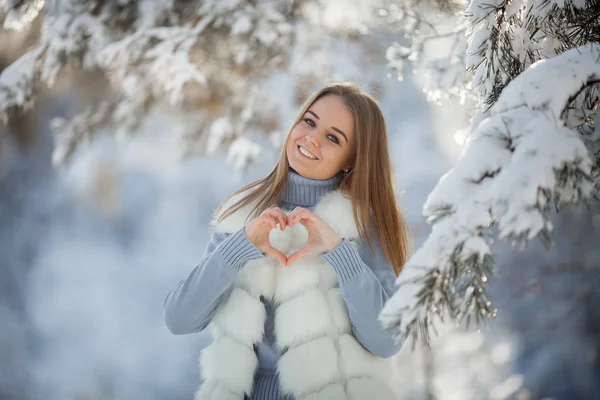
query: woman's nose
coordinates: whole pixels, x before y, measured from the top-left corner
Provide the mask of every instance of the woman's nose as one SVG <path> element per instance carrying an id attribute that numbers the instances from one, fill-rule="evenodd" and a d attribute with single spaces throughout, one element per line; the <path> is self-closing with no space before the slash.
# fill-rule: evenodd
<path id="1" fill-rule="evenodd" d="M 319 147 L 319 142 L 317 138 L 316 137 L 315 133 L 312 133 L 307 135 L 307 139 L 314 145 L 312 146 Z"/>

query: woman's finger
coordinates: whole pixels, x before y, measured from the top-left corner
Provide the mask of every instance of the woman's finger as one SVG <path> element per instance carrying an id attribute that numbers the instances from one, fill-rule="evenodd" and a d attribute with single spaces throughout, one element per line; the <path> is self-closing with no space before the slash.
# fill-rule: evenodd
<path id="1" fill-rule="evenodd" d="M 275 215 L 279 222 L 280 228 L 282 231 L 287 225 L 287 215 L 278 207 L 276 207 L 272 209 L 273 216 L 274 215 Z"/>
<path id="2" fill-rule="evenodd" d="M 294 262 L 310 253 L 310 247 L 305 247 L 295 252 L 288 257 L 287 258 L 287 264 L 285 265 L 289 266 Z"/>
<path id="3" fill-rule="evenodd" d="M 287 217 L 287 226 L 291 226 L 293 225 L 292 222 L 297 210 L 297 208 L 290 212 L 290 213 Z"/>
<path id="4" fill-rule="evenodd" d="M 271 246 L 268 246 L 266 250 L 266 254 L 276 259 L 284 265 L 287 265 L 288 260 L 286 256 L 283 253 L 276 249 Z"/>
<path id="5" fill-rule="evenodd" d="M 314 215 L 311 213 L 304 213 L 296 216 L 294 220 L 294 224 L 296 223 L 300 223 L 304 225 L 304 226 L 308 228 L 308 225 L 312 222 L 314 222 Z"/>
<path id="6" fill-rule="evenodd" d="M 299 207 L 293 211 L 293 215 L 291 214 L 290 213 L 291 218 L 287 221 L 289 226 L 293 226 L 295 223 L 299 222 L 302 217 L 309 218 L 313 215 L 309 210 L 302 208 Z"/>
<path id="7" fill-rule="evenodd" d="M 288 223 L 290 219 L 294 217 L 299 213 L 307 209 L 304 208 L 299 206 L 297 206 L 288 216 Z"/>
<path id="8" fill-rule="evenodd" d="M 273 209 L 268 209 L 264 211 L 264 215 L 276 222 L 275 223 L 275 226 L 272 227 L 275 228 L 278 223 L 280 226 L 280 230 L 285 224 L 286 226 L 285 220 L 283 220 L 277 211 Z"/>
<path id="9" fill-rule="evenodd" d="M 275 229 L 278 222 L 276 218 L 269 214 L 266 214 L 261 217 L 264 221 L 270 225 L 272 229 Z"/>

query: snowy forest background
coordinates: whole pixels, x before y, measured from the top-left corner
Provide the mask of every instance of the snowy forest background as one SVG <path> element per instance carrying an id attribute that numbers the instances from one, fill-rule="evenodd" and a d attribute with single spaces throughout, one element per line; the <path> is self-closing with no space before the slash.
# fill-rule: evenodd
<path id="1" fill-rule="evenodd" d="M 416 349 L 409 340 L 398 357 L 397 390 L 403 399 L 593 399 L 600 391 L 600 207 L 598 203 L 600 146 L 598 115 L 599 51 L 600 5 L 597 1 L 433 1 L 345 0 L 255 1 L 245 0 L 157 1 L 1 0 L 0 45 L 0 195 L 0 399 L 189 399 L 198 384 L 197 358 L 209 335 L 172 336 L 162 320 L 162 302 L 167 292 L 191 270 L 205 248 L 211 212 L 224 197 L 243 184 L 262 176 L 274 166 L 282 139 L 303 97 L 326 81 L 353 80 L 379 97 L 387 123 L 391 150 L 403 207 L 415 238 L 415 256 L 400 278 L 406 280 L 387 307 L 386 323 L 406 328 L 412 323 Z M 434 314 L 465 316 L 459 328 L 448 319 L 427 326 Z M 423 322 L 430 332 L 431 351 L 423 350 Z M 417 293 L 430 295 L 435 304 L 423 308 Z M 491 316 L 480 328 L 464 319 Z M 574 202 L 556 211 L 553 205 Z"/>

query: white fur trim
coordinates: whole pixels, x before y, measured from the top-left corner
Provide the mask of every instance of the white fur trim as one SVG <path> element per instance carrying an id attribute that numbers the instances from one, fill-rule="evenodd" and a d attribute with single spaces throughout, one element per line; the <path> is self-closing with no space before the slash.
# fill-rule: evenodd
<path id="1" fill-rule="evenodd" d="M 322 292 L 317 289 L 313 289 L 284 303 L 279 305 L 275 317 L 275 333 L 277 344 L 280 349 L 287 347 L 294 347 L 309 340 L 325 335 L 331 322 L 327 300 Z"/>
<path id="2" fill-rule="evenodd" d="M 338 189 L 329 193 L 322 197 L 318 204 L 316 205 L 314 213 L 326 222 L 337 233 L 342 237 L 351 238 L 355 238 L 359 237 L 358 230 L 354 222 L 351 200 L 344 197 Z"/>
<path id="3" fill-rule="evenodd" d="M 391 370 L 391 359 L 384 360 L 370 353 L 352 336 L 351 322 L 341 293 L 337 274 L 329 263 L 314 255 L 299 260 L 288 268 L 270 256 L 251 261 L 239 272 L 231 295 L 223 299 L 213 319 L 215 340 L 203 353 L 201 360 L 202 372 L 206 382 L 198 392 L 196 400 L 241 400 L 243 394 L 251 392 L 258 361 L 251 343 L 261 339 L 264 327 L 265 311 L 259 297 L 263 296 L 274 299 L 279 305 L 275 311 L 275 334 L 278 347 L 288 349 L 280 358 L 277 368 L 282 391 L 293 394 L 298 400 L 390 400 L 395 397 L 387 386 Z M 325 195 L 315 208 L 315 212 L 341 236 L 353 241 L 359 237 L 354 221 L 351 202 L 336 191 Z M 297 223 L 294 227 L 269 231 L 270 244 L 287 255 L 305 246 L 308 233 L 303 225 Z M 248 205 L 218 224 L 215 229 L 233 234 L 245 225 L 245 218 L 254 205 Z"/>
<path id="4" fill-rule="evenodd" d="M 244 396 L 233 393 L 223 386 L 222 385 L 218 385 L 212 394 L 211 400 L 244 400 Z"/>
<path id="5" fill-rule="evenodd" d="M 380 400 L 396 400 L 397 398 L 394 392 L 390 388 L 378 381 L 367 378 L 362 378 L 358 379 L 352 379 L 347 382 L 347 390 L 350 400 L 371 400 L 375 399 Z"/>
<path id="6" fill-rule="evenodd" d="M 391 361 L 376 356 L 366 350 L 354 337 L 349 334 L 345 334 L 339 337 L 339 346 L 341 357 L 341 363 L 344 374 L 349 378 L 357 378 L 366 377 L 378 379 L 385 383 L 391 380 L 392 366 Z"/>
<path id="7" fill-rule="evenodd" d="M 211 400 L 212 393 L 213 393 L 217 385 L 217 384 L 216 380 L 212 379 L 206 379 L 202 384 L 199 389 L 195 392 L 194 400 Z"/>
<path id="8" fill-rule="evenodd" d="M 339 279 L 337 274 L 332 266 L 326 261 L 319 259 L 320 267 L 321 280 L 320 284 L 323 291 L 326 291 L 330 289 L 335 287 L 339 287 Z"/>
<path id="9" fill-rule="evenodd" d="M 257 357 L 252 347 L 247 347 L 226 336 L 218 338 L 204 350 L 201 364 L 204 377 L 209 380 L 213 379 L 225 386 L 231 391 L 239 395 L 250 394 L 252 389 L 254 377 L 253 376 L 258 364 Z"/>
<path id="10" fill-rule="evenodd" d="M 249 346 L 262 339 L 264 331 L 264 323 L 266 319 L 266 311 L 264 305 L 257 299 L 251 296 L 246 290 L 239 288 L 234 288 L 230 294 L 228 299 L 219 306 L 215 312 L 212 321 L 218 328 L 221 334 L 227 334 L 233 337 L 237 340 Z"/>
<path id="11" fill-rule="evenodd" d="M 342 385 L 338 384 L 333 384 L 328 386 L 324 389 L 320 391 L 299 399 L 297 400 L 347 400 L 348 398 L 344 389 Z"/>
<path id="12" fill-rule="evenodd" d="M 351 324 L 345 302 L 339 288 L 333 288 L 328 291 L 326 296 L 333 319 L 339 336 L 346 333 L 351 333 Z"/>
<path id="13" fill-rule="evenodd" d="M 292 236 L 290 252 L 294 252 L 301 249 L 306 245 L 308 238 L 308 232 L 305 226 L 300 223 L 296 223 L 294 226 L 286 228 L 282 233 L 287 233 L 289 232 Z"/>
<path id="14" fill-rule="evenodd" d="M 280 359 L 278 365 L 280 385 L 285 393 L 292 393 L 294 396 L 299 397 L 318 390 L 335 381 L 338 375 L 338 362 L 337 352 L 333 340 L 328 337 L 322 337 L 287 351 Z"/>
<path id="15" fill-rule="evenodd" d="M 275 288 L 275 269 L 278 261 L 270 257 L 249 261 L 243 269 L 237 274 L 237 286 L 241 287 L 248 291 L 253 297 L 258 298 L 262 295 L 272 299 Z"/>
<path id="16" fill-rule="evenodd" d="M 276 273 L 276 283 L 274 298 L 279 303 L 284 302 L 312 288 L 318 287 L 320 276 L 320 269 L 318 265 L 315 265 L 315 257 L 306 257 L 297 261 L 288 267 L 282 266 L 275 269 Z"/>

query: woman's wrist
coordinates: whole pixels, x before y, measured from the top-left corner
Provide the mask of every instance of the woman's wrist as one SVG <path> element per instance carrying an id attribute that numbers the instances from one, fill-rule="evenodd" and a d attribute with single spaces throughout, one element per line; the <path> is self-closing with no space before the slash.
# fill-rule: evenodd
<path id="1" fill-rule="evenodd" d="M 349 240 L 343 240 L 341 244 L 329 252 L 322 254 L 321 258 L 332 266 L 338 275 L 341 284 L 345 284 L 351 281 L 365 271 L 366 266 L 362 261 L 354 245 Z"/>
<path id="2" fill-rule="evenodd" d="M 331 251 L 337 247 L 343 242 L 343 238 L 339 236 L 337 238 L 333 238 L 326 243 L 324 244 L 323 253 L 327 253 Z"/>

